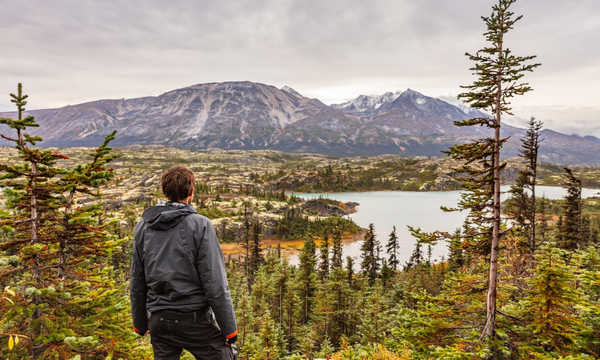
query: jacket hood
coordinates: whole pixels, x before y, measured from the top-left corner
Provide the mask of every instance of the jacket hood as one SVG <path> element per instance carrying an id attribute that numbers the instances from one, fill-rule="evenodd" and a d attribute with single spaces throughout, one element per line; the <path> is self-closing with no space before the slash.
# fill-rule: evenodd
<path id="1" fill-rule="evenodd" d="M 178 224 L 188 215 L 196 213 L 195 209 L 190 205 L 179 203 L 164 203 L 164 202 L 156 205 L 145 210 L 142 216 L 142 218 L 149 228 L 156 230 L 166 230 L 176 226 Z"/>

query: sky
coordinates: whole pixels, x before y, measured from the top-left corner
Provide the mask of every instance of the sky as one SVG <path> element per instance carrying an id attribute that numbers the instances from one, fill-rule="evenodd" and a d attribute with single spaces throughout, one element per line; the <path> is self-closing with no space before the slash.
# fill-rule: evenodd
<path id="1" fill-rule="evenodd" d="M 482 15 L 489 15 L 494 0 L 336 0 L 160 1 L 33 0 L 29 1 L 0 0 L 0 94 L 9 94 L 21 81 L 30 97 L 29 108 L 52 108 L 99 99 L 149 96 L 198 83 L 245 80 L 280 86 L 289 85 L 306 96 L 318 98 L 328 104 L 341 102 L 362 94 L 378 94 L 410 88 L 430 96 L 454 96 L 473 79 L 465 52 L 474 52 L 484 45 Z M 600 0 L 519 0 L 513 10 L 524 17 L 506 39 L 506 44 L 517 55 L 537 55 L 542 66 L 525 78 L 535 90 L 514 101 L 515 118 L 508 120 L 517 126 L 533 115 L 544 121 L 547 127 L 564 132 L 600 136 Z M 7 97 L 0 97 L 0 111 L 13 109 Z"/>

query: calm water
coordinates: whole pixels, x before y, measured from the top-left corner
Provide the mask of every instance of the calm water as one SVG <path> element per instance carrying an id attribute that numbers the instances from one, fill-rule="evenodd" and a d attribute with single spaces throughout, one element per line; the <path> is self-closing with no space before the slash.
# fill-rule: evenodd
<path id="1" fill-rule="evenodd" d="M 434 192 L 379 191 L 375 192 L 318 193 L 296 193 L 295 195 L 305 199 L 310 199 L 322 197 L 345 202 L 356 202 L 360 204 L 356 213 L 349 215 L 357 225 L 366 228 L 371 223 L 375 224 L 376 235 L 382 245 L 382 251 L 394 225 L 396 226 L 400 247 L 399 259 L 402 264 L 408 260 L 414 248 L 415 240 L 408 231 L 407 226 L 421 227 L 424 231 L 432 231 L 437 230 L 451 232 L 462 226 L 465 215 L 458 212 L 447 213 L 440 210 L 440 206 L 455 207 L 460 197 L 460 191 Z M 553 199 L 560 199 L 566 195 L 566 191 L 559 187 L 537 186 L 535 195 Z M 355 263 L 360 264 L 360 241 L 344 244 L 343 253 L 344 258 L 349 255 L 355 258 Z M 446 244 L 439 244 L 432 248 L 432 256 L 434 260 L 447 255 Z M 600 189 L 583 189 L 583 197 L 590 197 L 598 194 Z M 290 263 L 298 263 L 297 255 L 290 258 Z M 504 186 L 501 191 L 508 191 L 510 187 Z M 503 194 L 504 199 L 508 196 Z"/>

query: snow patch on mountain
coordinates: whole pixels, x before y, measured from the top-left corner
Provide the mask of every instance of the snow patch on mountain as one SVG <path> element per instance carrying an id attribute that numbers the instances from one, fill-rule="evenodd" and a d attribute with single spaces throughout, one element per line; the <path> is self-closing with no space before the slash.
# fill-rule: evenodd
<path id="1" fill-rule="evenodd" d="M 469 115 L 477 116 L 480 112 L 480 111 L 471 107 L 467 104 L 458 98 L 454 96 L 441 96 L 437 98 L 448 103 L 458 108 L 466 114 Z"/>
<path id="2" fill-rule="evenodd" d="M 386 103 L 392 102 L 399 97 L 403 93 L 398 91 L 399 92 L 387 92 L 381 95 L 361 95 L 356 98 L 340 104 L 335 104 L 331 105 L 333 108 L 349 112 L 361 113 L 376 110 Z"/>

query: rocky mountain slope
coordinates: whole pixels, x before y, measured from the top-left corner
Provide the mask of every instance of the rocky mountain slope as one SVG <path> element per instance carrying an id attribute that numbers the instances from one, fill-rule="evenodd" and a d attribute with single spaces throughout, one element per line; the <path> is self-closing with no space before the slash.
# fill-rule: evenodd
<path id="1" fill-rule="evenodd" d="M 316 99 L 306 98 L 288 86 L 279 89 L 273 86 L 250 82 L 224 82 L 200 84 L 168 92 L 158 96 L 130 99 L 102 100 L 59 108 L 29 111 L 42 126 L 32 133 L 44 136 L 44 146 L 91 146 L 99 144 L 105 135 L 116 129 L 118 133 L 115 145 L 146 144 L 160 144 L 193 149 L 219 148 L 228 149 L 271 149 L 294 152 L 308 152 L 343 156 L 388 154 L 437 156 L 450 145 L 486 135 L 486 128 L 461 128 L 454 126 L 453 121 L 484 115 L 476 110 L 454 105 L 440 99 L 429 97 L 412 90 L 373 96 L 362 95 L 348 102 L 329 106 Z M 542 161 L 570 164 L 600 164 L 600 139 L 560 134 L 551 130 L 544 130 L 541 155 Z M 519 149 L 519 139 L 524 130 L 504 124 L 502 136 L 512 136 L 505 148 L 505 156 L 515 156 Z M 14 116 L 14 113 L 0 113 L 0 116 Z"/>

